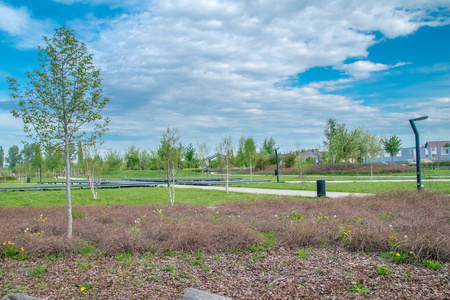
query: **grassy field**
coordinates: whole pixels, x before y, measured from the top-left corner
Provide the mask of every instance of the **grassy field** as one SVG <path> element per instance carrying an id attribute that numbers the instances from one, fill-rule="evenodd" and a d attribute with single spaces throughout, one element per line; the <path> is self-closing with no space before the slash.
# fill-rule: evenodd
<path id="1" fill-rule="evenodd" d="M 139 206 L 152 204 L 157 205 L 169 205 L 169 196 L 167 187 L 155 187 L 119 188 L 103 188 L 98 190 L 98 199 L 94 200 L 90 189 L 72 189 L 72 206 L 99 206 L 126 205 Z M 235 193 L 229 193 L 227 194 L 223 191 L 188 189 L 176 189 L 176 195 L 175 202 L 192 205 L 213 206 L 219 204 L 230 202 L 244 202 L 253 201 L 264 198 L 274 199 L 278 199 L 278 196 L 271 196 L 251 194 Z M 33 206 L 31 207 L 50 206 L 62 206 L 66 205 L 65 198 L 65 190 L 51 190 L 47 191 L 12 191 L 0 192 L 0 206 L 16 207 Z"/>
<path id="2" fill-rule="evenodd" d="M 278 184 L 275 176 L 256 175 L 251 178 L 254 180 L 271 180 L 271 182 L 233 185 L 239 187 L 292 190 L 316 191 L 316 179 L 325 179 L 327 192 L 377 193 L 388 191 L 403 190 L 416 191 L 415 173 L 376 174 L 373 178 L 373 182 L 368 182 L 371 176 L 365 175 L 305 175 L 305 188 L 300 181 L 298 175 L 282 175 Z M 103 188 L 98 190 L 98 200 L 93 200 L 91 192 L 87 189 L 82 190 L 74 189 L 72 193 L 73 205 L 107 205 L 120 204 L 127 205 L 168 204 L 168 190 L 164 187 L 150 188 Z M 40 191 L 12 191 L 0 192 L 0 206 L 50 206 L 65 205 L 65 194 L 64 190 Z M 234 193 L 227 194 L 222 191 L 215 191 L 179 189 L 176 192 L 176 202 L 188 204 L 209 206 L 232 201 L 253 201 L 261 198 L 262 196 L 248 194 Z M 440 179 L 450 179 L 450 170 L 444 169 L 437 170 L 424 170 L 422 182 L 426 191 L 450 193 L 450 181 L 436 181 Z M 160 171 L 120 171 L 116 172 L 107 172 L 102 175 L 103 179 L 118 180 L 124 177 L 129 178 L 164 178 L 165 173 Z M 186 171 L 178 171 L 178 177 L 206 177 L 206 174 Z M 0 187 L 23 186 L 28 184 L 17 181 L 10 182 L 0 182 Z M 233 177 L 238 177 L 244 180 L 250 180 L 250 175 L 234 174 Z M 386 182 L 382 180 L 406 180 L 401 182 Z M 276 199 L 276 196 L 263 196 L 267 198 Z M 43 178 L 43 180 L 55 180 L 55 178 Z M 211 177 L 222 177 L 222 175 L 211 175 Z M 36 185 L 33 181 L 30 185 Z"/>

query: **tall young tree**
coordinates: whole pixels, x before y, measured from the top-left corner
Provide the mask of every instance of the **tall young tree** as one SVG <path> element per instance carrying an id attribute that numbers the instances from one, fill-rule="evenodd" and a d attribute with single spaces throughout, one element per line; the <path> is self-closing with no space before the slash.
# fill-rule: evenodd
<path id="1" fill-rule="evenodd" d="M 203 168 L 204 166 L 208 167 L 209 165 L 209 150 L 205 142 L 197 144 L 197 150 L 198 156 L 200 160 L 200 164 Z"/>
<path id="2" fill-rule="evenodd" d="M 22 156 L 19 147 L 16 145 L 14 145 L 10 147 L 8 151 L 8 155 L 6 158 L 6 163 L 8 163 L 9 168 L 12 169 L 17 165 L 20 164 L 22 164 Z"/>
<path id="3" fill-rule="evenodd" d="M 400 152 L 401 148 L 401 140 L 395 135 L 391 136 L 390 135 L 389 139 L 385 138 L 383 141 L 384 150 L 388 153 L 390 154 L 392 160 L 392 164 L 394 164 L 394 156 L 398 154 Z"/>
<path id="4" fill-rule="evenodd" d="M 140 155 L 140 150 L 135 145 L 131 145 L 127 150 L 127 151 L 125 154 L 125 161 L 128 169 L 133 170 L 139 167 Z"/>
<path id="5" fill-rule="evenodd" d="M 162 153 L 167 164 L 167 168 L 168 186 L 170 202 L 173 206 L 175 199 L 175 181 L 176 173 L 180 159 L 181 152 L 182 146 L 179 141 L 180 141 L 180 136 L 177 129 L 171 129 L 168 126 L 166 131 L 161 138 L 160 147 L 159 151 Z M 172 177 L 172 185 L 171 187 L 169 181 Z"/>
<path id="6" fill-rule="evenodd" d="M 217 152 L 219 156 L 223 156 L 225 157 L 226 169 L 226 193 L 228 193 L 229 181 L 229 168 L 232 161 L 233 155 L 233 144 L 231 136 L 227 135 L 226 135 L 216 149 Z"/>
<path id="7" fill-rule="evenodd" d="M 262 153 L 270 154 L 274 154 L 275 153 L 276 143 L 273 137 L 268 138 L 270 139 L 265 138 L 261 150 Z"/>
<path id="8" fill-rule="evenodd" d="M 2 146 L 0 146 L 0 169 L 3 169 L 4 167 L 4 163 L 5 155 L 4 150 Z"/>
<path id="9" fill-rule="evenodd" d="M 371 169 L 371 181 L 372 183 L 373 175 L 373 168 L 372 170 L 373 165 L 373 161 L 377 159 L 379 157 L 382 150 L 382 139 L 378 136 L 375 134 L 370 134 L 370 136 L 367 147 L 368 155 L 370 159 Z"/>
<path id="10" fill-rule="evenodd" d="M 186 160 L 189 164 L 189 170 L 191 170 L 193 160 L 194 160 L 196 155 L 195 150 L 195 149 L 192 144 L 190 144 L 186 147 L 185 148 L 184 155 Z"/>
<path id="11" fill-rule="evenodd" d="M 108 170 L 112 171 L 116 171 L 120 169 L 121 169 L 123 162 L 123 158 L 122 154 L 118 151 L 108 149 L 106 155 L 105 160 Z"/>
<path id="12" fill-rule="evenodd" d="M 324 144 L 328 151 L 328 157 L 332 162 L 337 161 L 344 159 L 347 168 L 348 161 L 355 153 L 357 149 L 358 145 L 357 141 L 357 133 L 356 129 L 350 131 L 347 127 L 345 123 L 339 123 L 334 119 L 330 118 L 327 121 L 325 132 L 326 141 L 325 139 Z"/>
<path id="13" fill-rule="evenodd" d="M 107 130 L 108 118 L 103 118 L 102 112 L 109 99 L 102 96 L 100 71 L 93 66 L 93 55 L 88 53 L 86 45 L 76 39 L 74 32 L 64 26 L 55 30 L 53 37 L 43 37 L 47 45 L 43 48 L 39 47 L 38 53 L 40 68 L 27 73 L 28 83 L 23 89 L 14 78 L 8 78 L 11 99 L 15 107 L 12 113 L 15 117 L 23 119 L 25 131 L 30 138 L 40 143 L 46 148 L 52 148 L 65 154 L 66 176 L 67 228 L 67 237 L 72 238 L 72 210 L 70 188 L 70 145 L 79 141 L 85 144 L 91 144 Z"/>
<path id="14" fill-rule="evenodd" d="M 39 168 L 39 163 L 43 161 L 44 160 L 43 157 L 41 147 L 38 143 L 33 143 L 32 146 L 33 152 L 32 169 L 34 170 L 38 170 Z"/>

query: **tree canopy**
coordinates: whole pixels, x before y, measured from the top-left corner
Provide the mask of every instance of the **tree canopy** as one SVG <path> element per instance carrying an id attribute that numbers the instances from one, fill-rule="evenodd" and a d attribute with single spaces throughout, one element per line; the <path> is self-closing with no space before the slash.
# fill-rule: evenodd
<path id="1" fill-rule="evenodd" d="M 400 152 L 401 148 L 401 140 L 395 135 L 393 135 L 388 138 L 383 139 L 384 150 L 388 153 L 390 154 L 392 160 L 392 164 L 394 164 L 394 156 L 398 154 Z"/>

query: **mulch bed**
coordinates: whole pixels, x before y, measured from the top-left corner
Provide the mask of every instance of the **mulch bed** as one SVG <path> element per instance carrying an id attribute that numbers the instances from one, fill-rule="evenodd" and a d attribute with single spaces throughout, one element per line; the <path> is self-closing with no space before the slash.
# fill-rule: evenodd
<path id="1" fill-rule="evenodd" d="M 32 258 L 27 260 L 5 259 L 0 260 L 0 296 L 16 292 L 48 299 L 181 299 L 187 288 L 192 287 L 236 299 L 450 299 L 450 267 L 448 263 L 438 270 L 431 270 L 419 265 L 394 263 L 375 253 L 370 254 L 349 252 L 339 247 L 312 249 L 307 258 L 300 258 L 294 254 L 297 249 L 289 249 L 282 247 L 273 247 L 266 251 L 256 252 L 243 251 L 232 253 L 210 254 L 203 253 L 191 254 L 180 252 L 171 255 L 154 253 L 120 257 L 74 254 L 58 258 L 48 256 L 44 258 Z M 387 276 L 380 276 L 373 265 L 391 268 L 391 274 Z M 355 281 L 361 288 L 366 287 L 366 291 L 356 291 Z M 46 270 L 40 273 L 35 271 L 36 267 Z"/>

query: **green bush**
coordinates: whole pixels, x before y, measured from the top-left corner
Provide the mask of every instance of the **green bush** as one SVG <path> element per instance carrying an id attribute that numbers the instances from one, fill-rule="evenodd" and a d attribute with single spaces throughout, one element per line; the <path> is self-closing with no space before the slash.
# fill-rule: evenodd
<path id="1" fill-rule="evenodd" d="M 203 168 L 194 168 L 188 169 L 190 168 L 185 168 L 181 170 L 185 171 L 198 172 L 200 172 L 198 173 L 203 172 L 207 170 Z"/>

